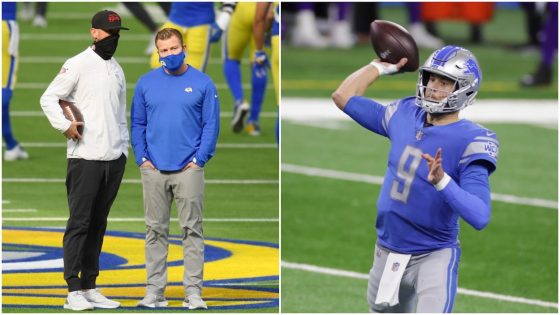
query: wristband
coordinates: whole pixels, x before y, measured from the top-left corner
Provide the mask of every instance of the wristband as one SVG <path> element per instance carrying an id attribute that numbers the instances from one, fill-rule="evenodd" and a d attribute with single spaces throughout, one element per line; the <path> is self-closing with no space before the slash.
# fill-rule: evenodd
<path id="1" fill-rule="evenodd" d="M 437 191 L 441 191 L 442 190 L 448 185 L 451 180 L 451 177 L 446 173 L 444 173 L 444 175 L 442 179 L 437 183 L 433 186 L 435 187 Z"/>

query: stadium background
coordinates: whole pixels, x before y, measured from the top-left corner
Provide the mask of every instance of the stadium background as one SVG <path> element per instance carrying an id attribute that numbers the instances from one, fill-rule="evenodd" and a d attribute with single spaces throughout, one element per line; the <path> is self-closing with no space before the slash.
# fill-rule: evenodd
<path id="1" fill-rule="evenodd" d="M 373 59 L 374 53 L 369 45 L 357 46 L 349 50 L 331 48 L 319 50 L 290 47 L 285 38 L 282 44 L 282 105 L 281 196 L 282 214 L 281 233 L 282 247 L 281 312 L 367 312 L 366 292 L 368 271 L 372 264 L 375 239 L 375 206 L 380 187 L 376 182 L 384 175 L 389 144 L 383 137 L 373 135 L 353 122 L 330 115 L 333 110 L 337 111 L 329 96 L 346 76 Z M 484 106 L 488 100 L 511 106 L 485 119 L 484 125 L 497 132 L 501 144 L 498 171 L 490 177 L 493 196 L 491 223 L 480 233 L 461 221 L 462 259 L 459 272 L 459 292 L 456 298 L 454 312 L 557 312 L 558 290 L 558 247 L 557 176 L 558 150 L 557 111 L 558 85 L 556 73 L 552 86 L 537 88 L 521 88 L 518 82 L 522 75 L 534 71 L 540 59 L 539 52 L 523 53 L 508 50 L 508 46 L 525 42 L 524 16 L 517 7 L 502 4 L 497 8 L 493 20 L 483 27 L 485 42 L 474 45 L 469 42 L 469 29 L 466 23 L 440 22 L 438 28 L 442 38 L 449 44 L 463 45 L 475 52 L 483 71 L 483 84 L 476 103 L 471 107 Z M 409 73 L 381 78 L 365 95 L 389 101 L 414 94 L 417 73 Z M 408 19 L 403 5 L 385 5 L 380 10 L 381 18 L 406 25 Z M 515 121 L 505 122 L 518 110 L 525 116 Z M 421 65 L 431 52 L 421 49 L 420 54 Z"/>
<path id="2" fill-rule="evenodd" d="M 20 22 L 20 60 L 17 83 L 11 105 L 12 123 L 15 135 L 31 155 L 29 160 L 2 164 L 3 251 L 14 253 L 47 246 L 37 239 L 54 228 L 56 232 L 49 247 L 52 252 L 61 246 L 62 232 L 68 214 L 64 183 L 66 163 L 66 141 L 48 122 L 39 105 L 39 98 L 59 70 L 65 60 L 84 50 L 91 42 L 89 31 L 91 18 L 95 12 L 104 9 L 116 10 L 123 17 L 123 24 L 131 29 L 128 33 L 123 30 L 115 57 L 123 67 L 127 82 L 127 111 L 129 111 L 136 80 L 149 70 L 149 56 L 143 55 L 152 34 L 117 3 L 66 3 L 54 2 L 49 4 L 47 15 L 48 28 L 33 28 L 30 22 Z M 221 103 L 221 131 L 215 156 L 206 169 L 206 198 L 204 230 L 209 243 L 225 241 L 233 255 L 225 260 L 235 258 L 237 254 L 247 255 L 242 263 L 223 264 L 225 269 L 212 272 L 213 268 L 205 272 L 205 278 L 220 279 L 211 283 L 229 290 L 222 294 L 214 289 L 205 289 L 203 296 L 214 311 L 255 312 L 278 312 L 278 149 L 275 141 L 274 126 L 277 115 L 274 94 L 270 79 L 261 116 L 262 137 L 251 137 L 246 134 L 234 135 L 229 126 L 234 103 L 222 73 L 220 43 L 213 45 L 207 71 L 216 83 Z M 126 235 L 126 243 L 134 247 L 117 250 L 114 254 L 126 256 L 134 252 L 143 257 L 143 244 L 130 241 L 144 232 L 142 194 L 139 174 L 130 150 L 125 176 L 109 217 L 108 232 Z M 60 312 L 66 295 L 61 271 L 51 273 L 51 281 L 59 286 L 48 293 L 28 286 L 42 286 L 31 273 L 5 274 L 3 284 L 3 312 Z M 114 285 L 108 294 L 122 300 L 124 308 L 116 311 L 132 312 L 138 310 L 132 307 L 144 294 L 145 273 L 140 261 L 135 276 L 138 282 L 128 284 L 138 286 L 133 290 L 126 290 L 126 286 Z M 148 9 L 161 24 L 164 17 L 156 4 L 145 3 Z M 242 67 L 244 88 L 249 89 L 250 73 L 245 59 Z M 173 206 L 172 215 L 171 234 L 177 236 L 180 232 Z M 24 238 L 13 227 L 40 228 L 24 233 L 38 238 Z M 180 305 L 179 295 L 165 312 L 183 311 L 174 307 Z M 239 274 L 240 270 L 248 271 L 244 277 L 231 282 L 227 280 Z M 172 279 L 171 272 L 169 281 L 180 288 L 181 274 Z M 109 285 L 112 280 L 101 271 L 102 283 Z M 109 239 L 103 247 L 109 249 L 117 245 Z M 264 271 L 265 277 L 252 277 Z M 114 291 L 117 287 L 124 290 Z"/>

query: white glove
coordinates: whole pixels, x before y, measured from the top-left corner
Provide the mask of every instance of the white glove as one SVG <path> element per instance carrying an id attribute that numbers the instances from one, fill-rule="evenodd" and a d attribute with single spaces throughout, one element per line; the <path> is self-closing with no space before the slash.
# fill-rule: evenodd
<path id="1" fill-rule="evenodd" d="M 396 64 L 389 64 L 380 62 L 373 60 L 370 64 L 378 70 L 379 76 L 390 74 L 393 74 L 399 71 Z"/>

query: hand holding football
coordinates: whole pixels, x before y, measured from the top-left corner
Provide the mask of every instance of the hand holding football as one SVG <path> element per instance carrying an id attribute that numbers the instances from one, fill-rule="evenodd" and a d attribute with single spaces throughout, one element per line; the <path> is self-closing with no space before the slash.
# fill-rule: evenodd
<path id="1" fill-rule="evenodd" d="M 66 119 L 72 122 L 84 122 L 83 116 L 79 109 L 76 107 L 74 103 L 63 100 L 59 100 L 59 104 L 62 109 L 64 115 Z M 81 136 L 83 133 L 83 125 L 81 125 L 77 127 L 78 132 Z"/>
<path id="2" fill-rule="evenodd" d="M 408 62 L 401 68 L 401 71 L 408 72 L 413 72 L 417 70 L 419 66 L 419 52 L 415 41 L 407 30 L 403 27 L 393 22 L 382 20 L 374 20 L 370 26 L 370 40 L 375 51 L 382 61 L 394 64 L 398 63 L 403 58 L 407 58 Z"/>

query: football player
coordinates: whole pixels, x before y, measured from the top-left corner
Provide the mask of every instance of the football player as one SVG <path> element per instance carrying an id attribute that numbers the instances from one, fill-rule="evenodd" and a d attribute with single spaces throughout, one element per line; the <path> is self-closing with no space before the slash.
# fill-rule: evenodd
<path id="1" fill-rule="evenodd" d="M 222 49 L 224 62 L 223 67 L 224 75 L 234 99 L 234 112 L 231 124 L 232 129 L 235 133 L 239 133 L 243 129 L 245 116 L 250 111 L 249 117 L 247 123 L 247 132 L 251 135 L 256 136 L 260 135 L 259 115 L 261 110 L 268 78 L 267 73 L 267 69 L 262 69 L 254 66 L 254 61 L 255 45 L 253 37 L 253 30 L 257 3 L 253 2 L 240 2 L 232 16 L 231 22 L 226 34 Z M 241 62 L 245 49 L 250 46 L 249 53 L 252 72 L 251 75 L 251 105 L 249 105 L 245 99 L 242 87 Z"/>
<path id="2" fill-rule="evenodd" d="M 19 31 L 16 19 L 16 2 L 2 2 L 2 94 L 2 133 L 6 146 L 4 157 L 4 161 L 12 161 L 24 159 L 28 159 L 29 155 L 18 142 L 15 138 L 12 131 L 9 111 L 9 107 L 13 92 L 14 87 L 16 80 L 16 75 L 18 64 Z"/>
<path id="3" fill-rule="evenodd" d="M 482 73 L 476 58 L 469 50 L 455 46 L 446 46 L 434 52 L 420 68 L 415 97 L 400 99 L 387 106 L 362 96 L 368 87 L 383 75 L 395 73 L 409 60 L 402 58 L 396 65 L 375 60 L 347 77 L 333 94 L 333 100 L 340 109 L 365 128 L 391 140 L 388 166 L 377 204 L 377 239 L 373 266 L 370 271 L 367 294 L 370 312 L 418 312 L 439 313 L 452 311 L 457 288 L 458 268 L 461 252 L 458 236 L 460 217 L 475 229 L 481 230 L 489 223 L 491 210 L 489 177 L 496 169 L 499 145 L 495 132 L 465 119 L 459 119 L 459 111 L 473 103 L 480 88 Z"/>
<path id="4" fill-rule="evenodd" d="M 223 2 L 221 8 L 220 12 L 216 18 L 214 11 L 214 3 L 210 2 L 173 2 L 168 17 L 168 21 L 159 29 L 170 28 L 174 28 L 180 31 L 183 36 L 183 41 L 187 48 L 187 57 L 185 62 L 197 69 L 204 72 L 208 59 L 211 42 L 217 42 L 221 37 L 223 31 L 227 29 L 232 14 L 235 8 L 235 2 Z M 154 49 L 151 58 L 150 67 L 157 68 L 161 66 L 157 50 Z"/>
<path id="5" fill-rule="evenodd" d="M 254 63 L 253 67 L 257 73 L 266 71 L 271 66 L 272 71 L 277 106 L 279 103 L 279 34 L 280 28 L 279 23 L 280 19 L 279 14 L 279 3 L 262 2 L 258 2 L 255 15 L 255 24 L 253 30 L 253 36 L 255 44 Z M 268 28 L 271 28 L 271 44 L 272 54 L 271 62 L 268 61 L 268 57 L 264 49 L 265 33 Z M 275 132 L 277 144 L 279 140 L 279 120 L 277 116 Z"/>

